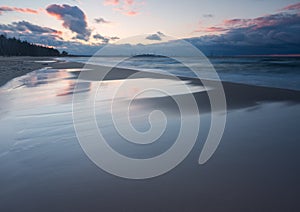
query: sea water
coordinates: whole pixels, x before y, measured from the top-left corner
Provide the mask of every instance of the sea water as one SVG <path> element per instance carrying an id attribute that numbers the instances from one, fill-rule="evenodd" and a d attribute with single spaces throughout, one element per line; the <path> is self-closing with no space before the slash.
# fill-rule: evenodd
<path id="1" fill-rule="evenodd" d="M 214 57 L 208 58 L 221 80 L 224 81 L 271 87 L 283 88 L 295 90 L 300 90 L 300 57 L 264 57 Z M 170 58 L 164 57 L 146 57 L 132 57 L 123 61 L 117 65 L 120 67 L 138 70 L 165 73 L 170 73 L 177 76 L 192 77 L 196 77 L 195 73 L 191 72 L 190 67 L 197 67 L 198 71 L 197 74 L 202 78 L 216 80 L 215 74 L 211 73 L 212 70 L 208 67 L 206 62 L 200 61 L 199 58 L 192 58 L 194 57 L 184 58 L 187 64 L 182 64 Z M 93 64 L 110 66 L 120 60 L 120 57 L 93 57 Z M 74 61 L 78 62 L 89 63 L 89 57 L 67 57 L 65 58 L 58 58 L 61 60 Z"/>

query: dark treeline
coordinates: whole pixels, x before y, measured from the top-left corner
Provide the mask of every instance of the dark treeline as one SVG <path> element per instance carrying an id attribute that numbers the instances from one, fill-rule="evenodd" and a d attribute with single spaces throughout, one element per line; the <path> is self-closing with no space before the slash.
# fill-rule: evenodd
<path id="1" fill-rule="evenodd" d="M 22 41 L 18 39 L 14 38 L 8 38 L 4 35 L 0 35 L 0 56 L 60 56 L 60 52 L 57 50 L 53 48 L 49 48 L 29 43 L 26 41 Z M 66 54 L 66 52 L 63 53 Z"/>

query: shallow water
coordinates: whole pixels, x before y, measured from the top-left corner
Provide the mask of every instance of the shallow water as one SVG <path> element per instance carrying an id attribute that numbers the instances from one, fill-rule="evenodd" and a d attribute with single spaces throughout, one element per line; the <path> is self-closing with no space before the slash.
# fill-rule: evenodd
<path id="1" fill-rule="evenodd" d="M 208 58 L 218 74 L 220 79 L 223 81 L 270 87 L 282 88 L 296 90 L 300 90 L 300 57 L 266 57 L 260 56 L 262 57 L 212 57 Z M 158 57 L 137 57 L 135 58 L 130 58 L 120 63 L 118 66 L 128 68 L 161 73 L 170 73 L 177 76 L 192 77 L 197 76 L 184 65 L 170 58 Z M 189 67 L 195 67 L 202 79 L 216 80 L 215 74 L 211 73 L 211 69 L 207 66 L 207 62 L 202 61 L 197 58 L 189 57 L 191 58 L 184 58 L 184 60 Z M 94 57 L 92 63 L 110 66 L 121 59 L 118 57 L 110 57 Z M 77 58 L 68 57 L 64 58 L 58 58 L 58 60 L 63 60 L 80 62 L 85 63 L 90 63 L 89 57 L 81 57 Z"/>
<path id="2" fill-rule="evenodd" d="M 298 200 L 300 186 L 298 182 L 300 176 L 299 159 L 300 145 L 299 140 L 300 108 L 299 104 L 277 103 L 261 103 L 254 107 L 244 108 L 229 111 L 225 132 L 218 149 L 210 160 L 205 165 L 198 165 L 198 159 L 210 125 L 210 114 L 201 114 L 201 125 L 196 144 L 187 158 L 177 167 L 164 175 L 146 180 L 128 180 L 111 175 L 100 169 L 88 159 L 78 143 L 73 125 L 72 112 L 72 96 L 76 78 L 72 70 L 41 69 L 15 79 L 0 89 L 0 132 L 1 136 L 0 149 L 0 211 L 37 211 L 200 211 L 259 211 L 295 211 L 299 210 Z M 116 89 L 123 81 L 121 80 L 108 80 L 96 97 L 96 120 L 104 135 L 110 141 L 110 145 L 120 153 L 135 158 L 155 157 L 171 147 L 180 126 L 178 111 L 171 111 L 165 108 L 169 123 L 163 136 L 155 143 L 143 147 L 127 143 L 115 131 L 110 115 L 110 102 Z M 122 113 L 124 103 L 138 92 L 140 87 L 148 83 L 160 89 L 172 88 L 172 95 L 182 95 L 186 91 L 180 86 L 187 85 L 192 92 L 205 92 L 204 87 L 163 79 L 133 79 L 132 84 L 128 84 L 118 97 L 118 112 Z M 132 123 L 141 133 L 149 128 L 148 116 L 150 110 L 156 109 L 155 104 L 147 105 L 147 101 L 143 104 L 132 104 Z M 87 98 L 97 90 L 99 84 L 89 81 L 80 81 L 77 85 L 81 94 Z M 140 100 L 152 99 L 154 103 L 165 94 L 159 92 L 152 92 L 141 95 Z"/>

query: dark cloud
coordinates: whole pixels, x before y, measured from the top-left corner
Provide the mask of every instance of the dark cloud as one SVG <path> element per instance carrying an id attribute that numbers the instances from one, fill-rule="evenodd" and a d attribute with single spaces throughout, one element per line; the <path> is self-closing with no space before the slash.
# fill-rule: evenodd
<path id="1" fill-rule="evenodd" d="M 224 21 L 224 25 L 228 27 L 229 29 L 240 28 L 247 28 L 255 30 L 256 29 L 264 28 L 268 27 L 279 28 L 287 24 L 294 24 L 292 25 L 299 23 L 299 14 L 291 13 L 277 13 L 279 14 L 274 14 L 260 17 L 252 19 L 234 19 L 226 20 Z"/>
<path id="2" fill-rule="evenodd" d="M 155 34 L 152 34 L 148 36 L 147 35 L 146 39 L 151 40 L 161 40 L 161 37 L 159 35 Z"/>
<path id="3" fill-rule="evenodd" d="M 244 42 L 252 44 L 283 44 L 281 43 L 290 44 L 299 44 L 300 39 L 299 35 L 300 31 L 300 14 L 295 14 L 282 13 L 278 14 L 270 15 L 252 19 L 243 19 L 238 23 L 234 24 L 232 28 L 223 36 L 227 37 L 233 34 L 244 34 L 245 38 Z"/>
<path id="4" fill-rule="evenodd" d="M 19 39 L 29 41 L 27 42 L 34 43 L 44 45 L 58 47 L 56 46 L 61 46 L 64 41 L 62 40 L 61 36 L 62 32 L 56 30 L 51 28 L 39 26 L 26 21 L 22 21 L 18 22 L 14 22 L 10 24 L 0 24 L 0 34 L 4 34 L 8 37 L 15 37 Z"/>
<path id="5" fill-rule="evenodd" d="M 73 41 L 64 41 L 61 36 L 62 32 L 54 29 L 33 24 L 29 22 L 25 21 L 18 22 L 14 22 L 10 24 L 0 24 L 0 34 L 4 34 L 8 37 L 15 37 L 29 42 L 43 45 L 52 46 L 57 49 L 61 51 L 66 51 L 71 54 L 84 55 L 91 55 L 98 51 L 101 47 L 102 48 L 106 41 L 111 41 L 119 39 L 118 37 L 103 37 L 104 42 L 100 43 L 88 44 L 82 44 L 81 42 Z M 100 35 L 95 37 L 101 38 Z"/>
<path id="6" fill-rule="evenodd" d="M 38 25 L 36 25 L 26 21 L 21 21 L 19 22 L 13 22 L 14 25 L 20 28 L 23 28 L 28 30 L 34 33 L 50 33 L 61 34 L 61 32 L 47 27 L 42 27 Z"/>
<path id="7" fill-rule="evenodd" d="M 120 38 L 115 36 L 111 37 L 103 36 L 99 34 L 95 34 L 94 36 L 93 34 L 93 38 L 97 40 L 100 40 L 101 42 L 101 44 L 106 44 L 110 42 L 110 41 L 114 41 L 120 39 Z"/>
<path id="8" fill-rule="evenodd" d="M 49 14 L 54 16 L 58 19 L 63 21 L 63 25 L 64 27 L 69 29 L 73 32 L 77 34 L 75 38 L 83 40 L 88 40 L 90 36 L 91 32 L 88 28 L 87 26 L 86 17 L 84 13 L 81 9 L 76 6 L 72 6 L 64 4 L 65 5 L 60 5 L 52 4 L 47 7 L 46 10 Z"/>
<path id="9" fill-rule="evenodd" d="M 61 35 L 62 32 L 51 28 L 39 26 L 26 21 L 21 21 L 17 22 L 14 22 L 10 24 L 0 24 L 0 29 L 1 33 L 21 34 L 33 34 L 38 35 L 42 34 L 49 35 L 57 35 L 55 36 Z"/>
<path id="10" fill-rule="evenodd" d="M 165 35 L 165 34 L 159 31 L 158 30 L 157 35 L 161 36 L 159 37 L 164 37 Z"/>
<path id="11" fill-rule="evenodd" d="M 212 14 L 203 14 L 203 17 L 206 18 L 211 18 L 215 16 Z"/>
<path id="12" fill-rule="evenodd" d="M 219 54 L 287 54 L 289 53 L 296 54 L 300 53 L 300 14 L 283 12 L 283 13 L 272 14 L 252 19 L 235 19 L 225 20 L 222 26 L 215 27 L 211 27 L 208 29 L 202 31 L 216 32 L 223 33 L 218 35 L 208 35 L 195 38 L 185 39 L 195 45 L 206 53 Z"/>
<path id="13" fill-rule="evenodd" d="M 110 39 L 99 34 L 95 34 L 94 36 L 93 34 L 93 38 L 97 40 L 100 40 L 103 44 L 107 44 L 110 40 Z"/>
<path id="14" fill-rule="evenodd" d="M 104 24 L 108 24 L 112 22 L 106 20 L 103 18 L 96 18 L 93 20 L 97 23 L 102 24 L 103 23 Z"/>
<path id="15" fill-rule="evenodd" d="M 115 36 L 111 37 L 110 36 L 110 40 L 112 40 L 112 41 L 120 39 L 119 37 Z"/>
<path id="16" fill-rule="evenodd" d="M 154 40 L 158 41 L 162 40 L 161 36 L 162 37 L 166 36 L 161 32 L 158 31 L 157 33 L 153 34 L 147 36 L 146 39 L 150 40 Z"/>

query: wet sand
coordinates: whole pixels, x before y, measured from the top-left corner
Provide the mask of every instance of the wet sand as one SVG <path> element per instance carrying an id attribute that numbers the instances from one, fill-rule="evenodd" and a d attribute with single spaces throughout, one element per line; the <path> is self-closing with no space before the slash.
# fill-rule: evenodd
<path id="1" fill-rule="evenodd" d="M 279 101 L 300 102 L 300 91 L 289 90 L 287 89 L 274 88 L 259 86 L 247 85 L 238 83 L 222 82 L 224 89 L 228 106 L 228 108 L 236 108 L 246 106 L 252 106 L 261 101 Z M 75 62 L 69 62 L 59 61 L 53 58 L 43 57 L 0 57 L 0 87 L 14 78 L 41 68 L 50 67 L 54 69 L 80 69 L 84 67 L 84 64 Z M 105 78 L 105 80 L 112 80 L 125 79 L 139 71 L 121 68 L 113 68 Z M 88 65 L 85 67 L 96 71 L 90 71 L 88 80 L 94 80 L 97 73 L 103 67 L 94 65 Z M 145 77 L 164 79 L 171 79 L 168 76 L 156 73 L 149 73 Z M 203 85 L 200 80 L 181 77 L 181 79 L 190 81 L 194 84 Z M 200 94 L 195 94 L 197 99 L 204 98 L 202 93 Z M 210 105 L 203 105 L 201 106 L 207 109 Z M 213 81 L 201 80 L 210 82 L 214 85 Z"/>
<path id="2" fill-rule="evenodd" d="M 69 63 L 67 64 L 62 62 L 56 61 L 56 59 L 55 58 L 47 57 L 0 57 L 0 86 L 2 86 L 9 81 L 16 77 L 21 76 L 28 73 L 33 71 L 39 69 L 51 66 L 51 67 L 55 67 L 59 68 L 61 67 L 65 68 L 78 67 L 82 67 L 83 65 L 84 64 L 74 63 Z"/>
<path id="3" fill-rule="evenodd" d="M 300 158 L 299 128 L 300 122 L 300 92 L 291 90 L 253 86 L 231 83 L 223 83 L 227 99 L 228 112 L 226 128 L 219 147 L 210 160 L 203 165 L 198 165 L 198 159 L 210 125 L 209 105 L 206 92 L 197 92 L 197 88 L 201 88 L 201 82 L 186 78 L 182 79 L 196 89 L 194 95 L 201 112 L 201 126 L 197 142 L 188 157 L 178 166 L 166 174 L 155 178 L 144 180 L 128 180 L 111 175 L 100 169 L 88 159 L 80 147 L 75 134 L 72 117 L 72 94 L 79 71 L 75 69 L 83 66 L 79 63 L 58 63 L 41 65 L 54 68 L 34 71 L 11 81 L 0 89 L 0 132 L 1 136 L 0 149 L 0 211 L 173 211 L 300 211 L 298 201 L 300 186 L 299 182 L 300 172 L 299 164 Z M 125 79 L 137 71 L 115 68 L 104 80 L 106 87 L 98 98 L 96 116 L 99 126 L 109 140 L 112 147 L 128 156 L 139 158 L 148 157 L 159 154 L 170 147 L 179 127 L 178 110 L 171 97 L 161 96 L 139 99 L 133 103 L 134 111 L 132 118 L 134 125 L 143 130 L 148 128 L 147 115 L 154 109 L 160 109 L 168 115 L 170 123 L 164 135 L 153 145 L 142 148 L 124 142 L 115 130 L 109 117 L 110 112 L 107 100 L 112 98 L 111 90 Z M 98 88 L 92 70 L 85 80 L 78 83 L 82 93 L 86 98 Z M 176 86 L 167 76 L 149 73 L 145 79 L 136 79 L 135 85 L 161 80 L 165 86 Z M 185 95 L 174 89 L 174 95 Z M 119 110 L 123 110 L 123 104 L 120 99 Z M 90 66 L 91 69 L 102 69 L 95 66 Z"/>
<path id="4" fill-rule="evenodd" d="M 47 66 L 49 64 L 45 63 L 36 63 L 33 61 L 40 60 L 51 60 L 48 58 L 43 58 L 45 57 L 40 58 L 32 57 L 0 57 L 0 86 L 4 85 L 6 83 L 16 77 L 21 76 L 34 70 L 36 70 Z"/>

